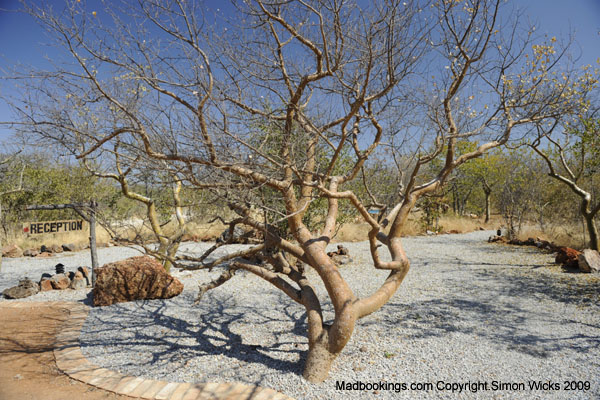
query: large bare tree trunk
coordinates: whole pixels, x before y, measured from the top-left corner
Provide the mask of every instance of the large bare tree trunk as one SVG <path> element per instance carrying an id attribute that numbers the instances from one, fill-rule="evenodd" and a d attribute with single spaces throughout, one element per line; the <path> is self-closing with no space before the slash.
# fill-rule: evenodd
<path id="1" fill-rule="evenodd" d="M 309 351 L 303 374 L 306 379 L 312 382 L 323 382 L 327 377 L 332 364 L 335 359 L 349 341 L 354 330 L 357 314 L 354 308 L 355 296 L 351 289 L 341 275 L 338 268 L 325 253 L 325 243 L 309 243 L 305 248 L 312 265 L 322 278 L 332 302 L 335 312 L 334 322 L 329 326 L 323 323 L 319 305 L 319 312 L 311 314 L 310 310 L 317 308 L 311 304 L 307 309 L 309 313 L 309 324 L 308 328 L 309 344 Z"/>
<path id="2" fill-rule="evenodd" d="M 321 334 L 316 341 L 309 344 L 308 356 L 304 367 L 303 376 L 305 379 L 311 382 L 322 382 L 327 379 L 329 372 L 334 361 L 339 353 L 332 353 L 329 349 L 329 336 L 326 328 L 325 330 L 324 328 L 322 336 Z"/>

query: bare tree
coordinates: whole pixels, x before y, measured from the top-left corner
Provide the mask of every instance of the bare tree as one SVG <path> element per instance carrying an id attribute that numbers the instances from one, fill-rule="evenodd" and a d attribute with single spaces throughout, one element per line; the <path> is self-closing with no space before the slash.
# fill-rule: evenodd
<path id="1" fill-rule="evenodd" d="M 171 272 L 172 260 L 176 254 L 186 229 L 186 220 L 183 214 L 181 196 L 182 184 L 181 179 L 177 177 L 177 173 L 164 163 L 156 168 L 148 165 L 138 156 L 134 156 L 126 151 L 122 151 L 121 147 L 126 147 L 117 139 L 109 156 L 105 154 L 103 162 L 110 158 L 114 163 L 114 172 L 110 172 L 92 164 L 88 158 L 82 157 L 82 162 L 86 169 L 94 176 L 111 180 L 118 182 L 122 195 L 127 198 L 143 204 L 146 212 L 146 219 L 154 240 L 147 240 L 143 231 L 139 230 L 133 239 L 122 235 L 130 233 L 121 229 L 112 229 L 108 224 L 104 224 L 107 231 L 111 233 L 112 238 L 121 243 L 133 244 L 142 247 L 146 253 L 153 256 L 161 261 L 167 273 Z M 133 188 L 131 184 L 132 176 L 141 169 L 145 169 L 147 173 L 162 174 L 167 176 L 166 185 L 171 187 L 172 202 L 168 205 L 175 217 L 176 227 L 169 234 L 165 227 L 166 223 L 161 223 L 157 206 L 157 200 L 147 193 L 143 194 Z M 158 247 L 153 246 L 147 242 L 158 242 Z"/>
<path id="2" fill-rule="evenodd" d="M 26 79 L 31 95 L 22 102 L 22 126 L 72 149 L 81 160 L 103 152 L 118 139 L 156 163 L 166 163 L 193 185 L 219 197 L 239 216 L 231 222 L 262 232 L 265 242 L 209 262 L 205 256 L 172 256 L 174 266 L 191 269 L 225 267 L 221 278 L 200 287 L 200 294 L 233 278 L 235 270 L 246 270 L 266 280 L 306 309 L 309 350 L 303 376 L 310 381 L 323 381 L 327 376 L 332 363 L 348 342 L 359 319 L 381 308 L 395 293 L 409 270 L 409 261 L 403 249 L 400 232 L 417 200 L 441 187 L 456 167 L 508 141 L 514 129 L 559 115 L 571 106 L 573 95 L 565 97 L 530 70 L 521 68 L 532 37 L 518 25 L 503 23 L 499 18 L 501 1 L 395 1 L 365 2 L 324 0 L 285 2 L 271 0 L 236 2 L 231 15 L 209 15 L 198 2 L 148 0 L 133 9 L 128 3 L 92 12 L 74 1 L 60 14 L 30 6 L 29 10 L 72 59 L 74 65 L 38 75 L 41 81 Z M 341 203 L 350 204 L 368 225 L 372 267 L 390 272 L 377 291 L 359 299 L 325 251 L 335 231 Z M 403 191 L 383 219 L 374 219 L 349 184 L 360 176 L 365 162 L 379 153 L 394 155 L 404 169 Z M 314 270 L 325 287 L 334 311 L 333 320 L 327 322 L 306 266 Z M 320 200 L 326 202 L 317 232 L 308 229 L 309 210 Z M 458 140 L 477 140 L 481 143 L 471 152 L 457 153 Z M 425 181 L 420 171 L 440 157 L 442 161 L 432 178 Z M 385 262 L 379 253 L 382 244 L 392 259 Z M 370 190 L 371 203 L 381 204 Z M 561 54 L 553 55 L 550 70 Z M 276 228 L 285 220 L 285 233 Z"/>
<path id="3" fill-rule="evenodd" d="M 558 125 L 553 123 L 550 127 L 538 126 L 536 130 L 539 135 L 528 144 L 546 163 L 548 170 L 548 175 L 567 186 L 580 199 L 579 213 L 584 220 L 589 236 L 589 245 L 591 249 L 600 250 L 600 241 L 595 219 L 600 210 L 600 201 L 593 196 L 593 178 L 599 172 L 600 142 L 600 121 L 591 114 L 589 115 L 582 115 L 571 121 L 567 121 L 559 133 L 555 132 Z"/>

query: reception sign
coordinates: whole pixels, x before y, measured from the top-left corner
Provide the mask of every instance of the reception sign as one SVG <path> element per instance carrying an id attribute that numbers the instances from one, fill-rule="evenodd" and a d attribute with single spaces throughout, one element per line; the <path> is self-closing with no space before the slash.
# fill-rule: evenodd
<path id="1" fill-rule="evenodd" d="M 34 222 L 24 224 L 23 229 L 24 233 L 31 235 L 43 234 L 58 233 L 66 233 L 70 232 L 83 231 L 84 227 L 84 220 L 66 220 L 62 221 Z"/>

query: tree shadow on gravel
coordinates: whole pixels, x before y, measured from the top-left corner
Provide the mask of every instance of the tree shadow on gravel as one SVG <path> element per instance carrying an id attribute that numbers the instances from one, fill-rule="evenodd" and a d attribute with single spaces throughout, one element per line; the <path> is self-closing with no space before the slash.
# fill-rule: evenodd
<path id="1" fill-rule="evenodd" d="M 236 304 L 231 300 L 207 297 L 197 308 L 190 303 L 187 316 L 182 317 L 174 316 L 167 301 L 151 301 L 131 303 L 122 303 L 100 309 L 93 309 L 88 318 L 82 339 L 82 350 L 86 353 L 99 356 L 90 357 L 91 361 L 104 367 L 118 369 L 123 372 L 138 371 L 137 375 L 145 374 L 157 379 L 162 379 L 175 371 L 193 368 L 194 363 L 202 363 L 204 357 L 218 357 L 222 359 L 219 363 L 228 374 L 225 378 L 230 380 L 245 375 L 240 373 L 247 364 L 258 363 L 278 372 L 300 374 L 308 345 L 305 337 L 306 321 L 304 310 L 294 305 L 284 305 L 285 298 L 281 298 L 281 302 L 273 305 L 277 312 Z M 281 339 L 270 342 L 255 334 L 245 338 L 244 332 L 251 329 L 265 331 L 265 326 L 273 329 L 269 331 L 270 336 Z M 212 375 L 206 378 L 200 374 L 193 381 L 217 380 L 218 371 L 211 371 Z M 264 376 L 252 375 L 253 383 L 260 384 Z M 101 365 L 104 357 L 107 365 Z M 300 360 L 289 362 L 290 358 Z"/>
<path id="2" fill-rule="evenodd" d="M 579 315 L 564 314 L 564 306 L 586 307 L 585 316 L 600 313 L 600 291 L 597 283 L 591 284 L 569 280 L 561 281 L 554 275 L 529 274 L 515 275 L 505 271 L 469 270 L 469 277 L 462 281 L 444 282 L 449 288 L 456 284 L 454 294 L 444 290 L 445 296 L 404 304 L 391 301 L 387 306 L 389 310 L 383 323 L 389 325 L 389 329 L 404 332 L 408 338 L 442 337 L 456 333 L 460 333 L 483 339 L 505 348 L 541 358 L 549 357 L 553 352 L 568 350 L 580 353 L 597 352 L 600 347 L 600 325 L 582 320 Z"/>

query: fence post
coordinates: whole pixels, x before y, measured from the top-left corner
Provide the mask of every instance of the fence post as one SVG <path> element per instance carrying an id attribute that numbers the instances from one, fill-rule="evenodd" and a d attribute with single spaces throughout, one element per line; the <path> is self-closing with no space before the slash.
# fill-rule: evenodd
<path id="1" fill-rule="evenodd" d="M 97 246 L 96 241 L 96 211 L 97 203 L 94 201 L 90 201 L 90 214 L 89 218 L 90 232 L 89 240 L 90 244 L 91 260 L 91 264 L 92 272 L 91 270 L 92 278 L 92 287 L 95 287 L 96 277 L 96 270 L 98 267 Z"/>

